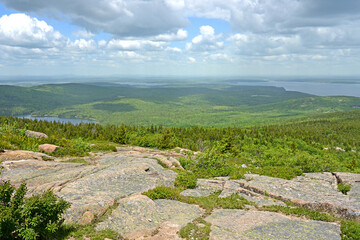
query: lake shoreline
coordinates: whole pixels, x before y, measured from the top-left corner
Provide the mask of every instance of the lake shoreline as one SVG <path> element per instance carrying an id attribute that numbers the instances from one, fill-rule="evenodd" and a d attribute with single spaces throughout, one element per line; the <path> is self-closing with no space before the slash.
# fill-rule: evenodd
<path id="1" fill-rule="evenodd" d="M 75 125 L 82 123 L 94 123 L 98 124 L 99 122 L 95 120 L 88 119 L 72 118 L 65 118 L 50 116 L 35 116 L 30 114 L 28 115 L 19 115 L 13 116 L 19 118 L 35 120 L 53 122 L 53 121 L 57 122 L 66 123 L 71 123 Z"/>

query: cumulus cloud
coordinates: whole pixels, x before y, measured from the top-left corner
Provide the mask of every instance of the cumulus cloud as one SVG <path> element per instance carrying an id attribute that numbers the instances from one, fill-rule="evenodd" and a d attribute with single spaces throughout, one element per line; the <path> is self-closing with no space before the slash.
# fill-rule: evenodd
<path id="1" fill-rule="evenodd" d="M 187 39 L 188 35 L 187 31 L 182 29 L 180 29 L 175 33 L 165 34 L 161 34 L 154 37 L 151 39 L 158 41 L 182 41 Z"/>
<path id="2" fill-rule="evenodd" d="M 21 13 L 18 14 L 4 15 L 0 18 L 0 44 L 11 46 L 16 46 L 30 48 L 46 48 L 62 46 L 67 43 L 67 38 L 62 35 L 57 31 L 54 30 L 52 26 L 49 26 L 46 22 L 33 18 Z"/>
<path id="3" fill-rule="evenodd" d="M 333 0 L 211 0 L 121 0 L 0 0 L 8 8 L 26 13 L 15 14 L 0 16 L 0 59 L 7 59 L 1 63 L 6 66 L 10 59 L 21 61 L 25 59 L 33 61 L 44 59 L 44 63 L 82 61 L 90 58 L 98 63 L 115 62 L 120 59 L 146 62 L 150 64 L 156 61 L 166 63 L 178 61 L 197 64 L 226 62 L 232 64 L 243 62 L 257 61 L 276 62 L 336 61 L 341 62 L 345 61 L 358 62 L 360 43 L 360 0 L 337 1 Z M 209 26 L 204 23 L 196 37 L 189 34 L 193 31 L 187 29 L 191 17 L 200 17 L 206 23 L 206 18 L 226 20 L 231 27 L 231 32 L 221 33 L 222 29 L 216 25 Z M 43 16 L 70 23 L 81 29 L 72 33 L 76 40 L 70 40 L 44 21 L 38 20 Z M 97 33 L 109 33 L 110 39 L 97 40 L 102 34 Z M 156 58 L 152 56 L 156 53 Z"/>
<path id="4" fill-rule="evenodd" d="M 80 39 L 75 41 L 68 46 L 71 47 L 74 49 L 87 52 L 96 52 L 97 50 L 97 45 L 95 41 L 94 40 L 90 40 Z"/>
<path id="5" fill-rule="evenodd" d="M 169 6 L 171 9 L 176 10 L 182 10 L 185 6 L 185 1 L 183 0 L 165 0 L 165 4 Z"/>
<path id="6" fill-rule="evenodd" d="M 88 31 L 93 32 L 105 32 L 120 36 L 149 36 L 161 34 L 168 32 L 175 32 L 179 29 L 187 25 L 188 21 L 181 13 L 181 1 L 167 1 L 165 5 L 163 0 L 144 1 L 142 0 L 101 0 L 64 0 L 60 1 L 56 0 L 0 0 L 6 7 L 30 13 L 51 15 L 58 18 L 65 15 L 65 19 L 69 19 L 73 23 L 83 27 Z"/>
<path id="7" fill-rule="evenodd" d="M 185 7 L 187 15 L 192 16 L 223 19 L 231 23 L 233 30 L 241 32 L 263 33 L 264 32 L 293 32 L 296 28 L 309 27 L 332 26 L 337 26 L 350 21 L 359 20 L 360 16 L 360 1 L 356 0 L 339 1 L 333 0 L 316 0 L 318 1 L 308 0 L 301 1 L 295 0 L 226 0 L 228 1 L 218 0 L 203 1 L 197 0 L 185 0 Z"/>
<path id="8" fill-rule="evenodd" d="M 297 53 L 305 50 L 303 46 L 302 39 L 297 35 L 288 35 L 284 36 L 280 35 L 270 35 L 248 34 L 238 34 L 233 35 L 227 39 L 231 44 L 231 48 L 233 52 L 239 55 L 257 56 L 276 55 L 281 55 L 287 53 Z"/>
<path id="9" fill-rule="evenodd" d="M 174 33 L 188 24 L 187 17 L 195 16 L 200 17 L 222 19 L 230 22 L 234 31 L 255 33 L 268 32 L 278 33 L 295 31 L 299 28 L 306 27 L 337 26 L 350 21 L 360 21 L 360 1 L 356 0 L 337 1 L 333 0 L 305 0 L 301 1 L 295 0 L 211 0 L 204 1 L 200 0 L 106 0 L 61 0 L 0 0 L 6 7 L 29 13 L 46 14 L 54 17 L 68 19 L 73 23 L 83 27 L 89 32 L 105 32 L 120 36 L 153 36 L 161 34 Z"/>
<path id="10" fill-rule="evenodd" d="M 109 49 L 124 50 L 162 50 L 167 44 L 166 42 L 162 42 L 147 40 L 132 40 L 112 39 L 114 40 L 110 40 L 107 46 Z"/>
<path id="11" fill-rule="evenodd" d="M 221 34 L 215 35 L 215 31 L 213 27 L 212 27 L 208 25 L 204 26 L 200 26 L 200 35 L 197 36 L 192 39 L 191 43 L 187 43 L 186 48 L 187 50 L 196 51 L 203 51 L 216 50 L 220 49 L 224 46 L 224 42 L 219 40 L 222 36 Z"/>
<path id="12" fill-rule="evenodd" d="M 78 30 L 72 33 L 74 36 L 86 39 L 90 39 L 94 37 L 96 35 L 93 33 L 89 32 L 85 30 Z"/>

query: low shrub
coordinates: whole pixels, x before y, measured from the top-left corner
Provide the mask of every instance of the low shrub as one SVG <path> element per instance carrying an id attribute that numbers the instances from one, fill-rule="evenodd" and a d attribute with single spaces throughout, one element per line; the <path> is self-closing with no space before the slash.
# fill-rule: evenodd
<path id="1" fill-rule="evenodd" d="M 242 197 L 237 194 L 233 194 L 229 196 L 224 198 L 220 198 L 218 197 L 220 193 L 221 192 L 217 192 L 205 197 L 191 197 L 191 198 L 194 202 L 194 203 L 207 210 L 207 212 L 211 212 L 214 208 L 233 209 L 243 209 L 245 206 L 245 204 L 249 204 L 249 201 Z"/>
<path id="2" fill-rule="evenodd" d="M 68 202 L 55 196 L 51 191 L 47 191 L 40 195 L 34 195 L 28 198 L 24 198 L 27 191 L 26 185 L 22 184 L 17 190 L 8 181 L 0 183 L 0 239 L 19 239 L 30 240 L 42 238 L 43 239 L 47 239 L 53 237 L 57 232 L 59 230 L 62 223 L 62 215 L 70 205 Z"/>
<path id="3" fill-rule="evenodd" d="M 189 158 L 181 157 L 180 156 L 179 161 L 181 165 L 184 169 L 189 170 L 193 168 L 195 164 L 195 161 Z"/>
<path id="4" fill-rule="evenodd" d="M 175 185 L 175 186 L 187 189 L 188 188 L 192 189 L 196 187 L 197 178 L 195 174 L 190 172 L 182 171 L 180 172 L 179 172 L 176 179 L 174 183 Z"/>
<path id="5" fill-rule="evenodd" d="M 177 189 L 169 187 L 163 186 L 161 186 L 157 187 L 142 194 L 148 196 L 149 198 L 153 200 L 158 199 L 164 199 L 177 200 L 181 199 L 181 197 Z"/>
<path id="6" fill-rule="evenodd" d="M 294 178 L 303 174 L 303 173 L 300 169 L 291 167 L 279 166 L 264 166 L 266 167 L 261 167 L 263 168 L 253 170 L 253 173 L 256 173 L 262 175 L 273 177 L 281 178 L 289 180 Z"/>
<path id="7" fill-rule="evenodd" d="M 278 206 L 272 205 L 274 206 L 265 206 L 260 209 L 263 210 L 274 212 L 280 212 L 286 215 L 291 215 L 299 217 L 306 217 L 313 220 L 324 221 L 329 222 L 333 222 L 337 220 L 338 219 L 329 214 L 311 210 L 297 207 L 290 207 Z"/>
<path id="8" fill-rule="evenodd" d="M 179 235 L 183 238 L 188 239 L 186 240 L 194 239 L 201 240 L 205 240 L 209 239 L 211 228 L 210 229 L 211 224 L 200 218 L 201 219 L 195 219 L 193 222 L 189 223 L 185 226 L 179 231 Z"/>
<path id="9" fill-rule="evenodd" d="M 115 152 L 117 151 L 116 146 L 112 145 L 114 144 L 108 143 L 97 143 L 95 144 L 94 144 L 90 146 L 90 150 L 93 152 Z"/>
<path id="10" fill-rule="evenodd" d="M 339 183 L 337 186 L 338 190 L 342 192 L 343 194 L 347 195 L 347 191 L 348 193 L 351 189 L 351 186 L 349 185 L 347 185 L 343 183 Z"/>
<path id="11" fill-rule="evenodd" d="M 94 225 L 90 224 L 82 226 L 78 226 L 69 233 L 67 234 L 65 239 L 84 240 L 82 239 L 100 240 L 104 240 L 105 238 L 110 239 L 123 239 L 118 233 L 110 229 L 106 229 L 97 231 Z"/>
<path id="12" fill-rule="evenodd" d="M 359 222 L 349 221 L 342 221 L 341 224 L 341 239 L 344 240 L 359 240 L 360 238 L 360 224 Z"/>

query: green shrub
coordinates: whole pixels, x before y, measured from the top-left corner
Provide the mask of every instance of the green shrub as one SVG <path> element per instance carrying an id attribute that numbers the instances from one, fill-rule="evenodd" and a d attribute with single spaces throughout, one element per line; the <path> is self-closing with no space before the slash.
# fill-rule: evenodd
<path id="1" fill-rule="evenodd" d="M 344 240 L 359 240 L 360 238 L 360 223 L 352 221 L 342 221 L 341 224 L 341 239 Z"/>
<path id="2" fill-rule="evenodd" d="M 160 186 L 148 191 L 142 194 L 148 196 L 149 198 L 153 200 L 158 199 L 164 199 L 179 200 L 181 197 L 177 189 L 169 187 L 161 186 Z"/>
<path id="3" fill-rule="evenodd" d="M 296 168 L 280 166 L 266 166 L 260 169 L 256 169 L 257 171 L 254 170 L 253 174 L 254 173 L 258 173 L 258 174 L 272 177 L 281 178 L 289 180 L 294 178 L 303 174 L 303 173 L 300 169 Z"/>
<path id="4" fill-rule="evenodd" d="M 198 205 L 203 208 L 207 210 L 207 212 L 211 212 L 214 208 L 233 209 L 242 209 L 246 206 L 244 205 L 250 203 L 245 199 L 237 194 L 233 194 L 229 196 L 224 198 L 220 198 L 218 197 L 220 193 L 221 192 L 217 192 L 205 197 L 191 197 L 192 201 L 193 200 L 194 204 Z"/>
<path id="5" fill-rule="evenodd" d="M 157 158 L 153 158 L 157 161 L 158 164 L 164 168 L 168 168 L 166 164 L 161 161 L 161 160 Z"/>
<path id="6" fill-rule="evenodd" d="M 82 226 L 77 226 L 76 229 L 72 229 L 71 233 L 66 234 L 66 239 L 70 238 L 71 237 L 75 239 L 76 240 L 82 240 L 86 238 L 88 238 L 92 240 L 104 240 L 105 238 L 112 239 L 123 239 L 118 233 L 110 229 L 106 229 L 97 231 L 94 225 L 90 224 Z"/>
<path id="7" fill-rule="evenodd" d="M 303 216 L 313 220 L 324 221 L 329 222 L 333 222 L 337 220 L 336 218 L 329 214 L 311 210 L 303 208 L 295 207 L 290 207 L 278 206 L 272 205 L 274 206 L 265 206 L 260 209 L 263 210 L 274 212 L 280 212 L 286 215 L 291 215 L 299 217 L 303 217 Z"/>
<path id="8" fill-rule="evenodd" d="M 351 189 L 351 186 L 349 185 L 347 185 L 343 183 L 339 183 L 337 187 L 339 188 L 337 189 L 343 193 L 343 194 L 347 195 L 347 191 L 348 193 Z"/>
<path id="9" fill-rule="evenodd" d="M 90 148 L 91 151 L 94 152 L 115 152 L 117 151 L 116 146 L 112 145 L 114 144 L 108 143 L 97 143 L 93 145 Z"/>
<path id="10" fill-rule="evenodd" d="M 205 240 L 209 239 L 211 228 L 210 229 L 211 224 L 207 222 L 200 218 L 201 219 L 195 219 L 193 222 L 189 223 L 185 226 L 179 231 L 179 235 L 183 238 L 187 239 L 188 240 L 192 239 L 201 240 Z"/>
<path id="11" fill-rule="evenodd" d="M 27 240 L 31 240 L 40 238 L 44 238 L 46 239 L 52 237 L 60 228 L 62 221 L 61 216 L 70 205 L 65 200 L 57 198 L 51 191 L 47 191 L 40 195 L 34 195 L 28 198 L 24 198 L 27 190 L 26 185 L 22 184 L 17 190 L 8 182 L 2 182 L 0 185 L 0 239 L 11 239 L 18 238 Z"/>
<path id="12" fill-rule="evenodd" d="M 180 156 L 179 161 L 180 163 L 183 168 L 187 170 L 191 170 L 194 166 L 195 165 L 195 161 L 189 158 L 181 157 Z"/>
<path id="13" fill-rule="evenodd" d="M 71 140 L 64 138 L 61 139 L 53 143 L 61 147 L 57 148 L 51 155 L 60 157 L 65 156 L 76 156 L 80 157 L 88 155 L 89 150 L 90 152 L 90 147 L 88 143 L 83 140 L 82 138 L 72 139 Z"/>
<path id="14" fill-rule="evenodd" d="M 197 178 L 195 174 L 190 172 L 182 171 L 180 172 L 179 172 L 176 179 L 174 183 L 175 185 L 175 186 L 187 189 L 188 188 L 192 189 L 196 187 Z"/>

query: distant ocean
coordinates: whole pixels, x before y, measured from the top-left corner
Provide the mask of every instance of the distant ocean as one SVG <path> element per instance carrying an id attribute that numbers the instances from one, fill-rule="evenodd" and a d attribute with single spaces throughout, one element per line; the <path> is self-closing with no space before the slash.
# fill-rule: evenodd
<path id="1" fill-rule="evenodd" d="M 248 81 L 241 81 L 237 82 L 233 81 L 231 82 L 225 82 L 230 85 L 257 86 L 269 86 L 282 87 L 289 91 L 295 91 L 312 94 L 320 96 L 351 96 L 360 97 L 360 83 L 325 83 L 313 82 L 305 81 L 307 82 L 285 81 L 260 81 L 256 82 Z"/>

